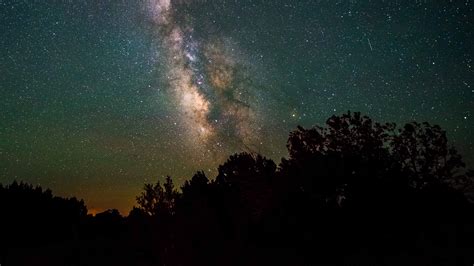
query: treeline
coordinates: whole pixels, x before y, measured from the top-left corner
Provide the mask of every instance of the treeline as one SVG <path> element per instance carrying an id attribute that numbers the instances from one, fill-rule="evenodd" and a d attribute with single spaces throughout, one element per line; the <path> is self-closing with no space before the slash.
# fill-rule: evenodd
<path id="1" fill-rule="evenodd" d="M 1 214 L 7 214 L 8 226 L 19 229 L 16 220 L 21 219 L 36 234 L 43 229 L 33 217 L 47 217 L 39 223 L 51 220 L 56 226 L 47 227 L 46 234 L 58 235 L 53 239 L 78 243 L 72 251 L 63 249 L 64 259 L 75 265 L 400 265 L 470 265 L 474 260 L 474 206 L 468 196 L 473 190 L 473 171 L 466 169 L 461 157 L 448 143 L 446 132 L 437 125 L 410 123 L 398 129 L 394 123 L 380 124 L 359 113 L 349 113 L 329 118 L 324 127 L 298 128 L 290 134 L 287 144 L 289 155 L 278 164 L 258 154 L 244 153 L 232 155 L 218 170 L 218 175 L 211 180 L 202 172 L 198 172 L 178 190 L 169 176 L 163 183 L 145 184 L 143 191 L 137 198 L 137 204 L 127 217 L 123 217 L 114 209 L 94 216 L 87 216 L 83 201 L 53 198 L 50 192 L 22 184 L 0 189 Z M 14 197 L 29 206 L 19 215 Z"/>
<path id="2" fill-rule="evenodd" d="M 63 198 L 53 196 L 51 190 L 44 190 L 39 186 L 35 187 L 31 185 L 14 181 L 13 183 L 4 187 L 0 183 L 0 227 L 2 231 L 0 245 L 5 246 L 33 246 L 53 241 L 61 240 L 68 235 L 79 226 L 80 219 L 87 215 L 87 209 L 83 201 L 75 198 Z"/>

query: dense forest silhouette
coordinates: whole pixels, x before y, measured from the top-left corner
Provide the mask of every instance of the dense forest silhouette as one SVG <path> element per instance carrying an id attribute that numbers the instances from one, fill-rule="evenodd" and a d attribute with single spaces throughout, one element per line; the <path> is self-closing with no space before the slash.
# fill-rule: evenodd
<path id="1" fill-rule="evenodd" d="M 361 114 L 351 112 L 329 118 L 324 126 L 307 129 L 299 127 L 290 133 L 287 145 L 289 155 L 278 164 L 262 155 L 251 153 L 241 153 L 230 156 L 226 162 L 219 166 L 217 177 L 210 179 L 202 172 L 198 172 L 179 189 L 175 186 L 171 177 L 153 184 L 145 184 L 142 193 L 136 197 L 137 204 L 125 218 L 116 210 L 109 210 L 91 217 L 82 199 L 53 197 L 51 191 L 17 182 L 0 187 L 0 224 L 2 232 L 0 239 L 0 262 L 1 266 L 18 265 L 472 265 L 474 261 L 474 238 L 473 171 L 467 169 L 456 149 L 449 145 L 445 131 L 438 126 L 427 123 L 409 123 L 398 129 L 394 123 L 380 124 Z"/>

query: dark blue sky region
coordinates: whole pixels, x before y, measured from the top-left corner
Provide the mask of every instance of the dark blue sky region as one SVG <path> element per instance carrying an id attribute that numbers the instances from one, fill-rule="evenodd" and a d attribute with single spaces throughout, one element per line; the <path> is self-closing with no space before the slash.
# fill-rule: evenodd
<path id="1" fill-rule="evenodd" d="M 212 177 L 218 164 L 235 151 L 255 151 L 277 160 L 286 155 L 285 143 L 289 132 L 298 125 L 309 126 L 323 123 L 331 115 L 350 111 L 359 111 L 381 122 L 427 121 L 441 125 L 471 167 L 474 161 L 472 137 L 474 133 L 473 6 L 472 1 L 315 1 L 251 1 L 207 0 L 172 1 L 162 0 L 132 1 L 18 1 L 0 0 L 0 72 L 0 183 L 8 183 L 16 179 L 52 188 L 57 194 L 84 198 L 90 210 L 117 208 L 127 214 L 144 182 L 153 182 L 168 174 L 181 182 L 202 168 Z"/>

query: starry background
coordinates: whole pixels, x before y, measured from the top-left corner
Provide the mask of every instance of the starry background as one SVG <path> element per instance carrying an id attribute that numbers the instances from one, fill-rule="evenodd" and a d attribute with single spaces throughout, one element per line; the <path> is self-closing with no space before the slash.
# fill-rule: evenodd
<path id="1" fill-rule="evenodd" d="M 16 179 L 52 188 L 57 195 L 83 197 L 92 212 L 114 207 L 127 214 L 145 182 L 154 182 L 169 174 L 180 184 L 197 170 L 204 170 L 212 177 L 218 164 L 231 154 L 240 151 L 255 151 L 277 160 L 286 155 L 285 143 L 289 132 L 298 125 L 309 126 L 323 123 L 329 116 L 350 110 L 359 111 L 381 122 L 427 121 L 441 125 L 471 168 L 474 161 L 472 137 L 474 133 L 473 4 L 469 1 L 323 1 L 179 0 L 115 1 L 20 1 L 0 0 L 0 183 L 8 183 Z"/>

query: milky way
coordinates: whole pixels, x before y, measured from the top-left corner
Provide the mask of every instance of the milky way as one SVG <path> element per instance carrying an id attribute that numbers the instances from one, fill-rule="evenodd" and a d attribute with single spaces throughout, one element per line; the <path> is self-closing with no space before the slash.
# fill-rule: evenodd
<path id="1" fill-rule="evenodd" d="M 180 23 L 176 20 L 175 14 L 179 11 L 180 5 L 174 6 L 170 0 L 152 0 L 147 2 L 146 9 L 157 32 L 158 40 L 164 49 L 166 61 L 166 79 L 174 100 L 179 106 L 179 120 L 183 126 L 181 130 L 187 134 L 186 141 L 205 151 L 214 151 L 208 147 L 216 145 L 223 146 L 230 134 L 232 142 L 242 149 L 249 149 L 258 138 L 258 129 L 255 125 L 255 113 L 252 106 L 244 99 L 249 95 L 243 95 L 247 90 L 241 87 L 246 85 L 237 79 L 243 67 L 233 58 L 231 45 L 225 42 L 225 37 L 219 38 L 213 37 L 209 39 L 204 38 L 198 39 L 194 36 L 194 28 L 192 24 Z M 181 2 L 181 6 L 187 4 Z"/>

